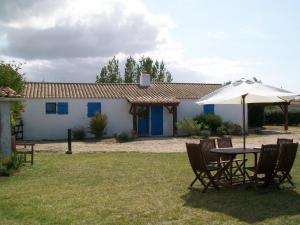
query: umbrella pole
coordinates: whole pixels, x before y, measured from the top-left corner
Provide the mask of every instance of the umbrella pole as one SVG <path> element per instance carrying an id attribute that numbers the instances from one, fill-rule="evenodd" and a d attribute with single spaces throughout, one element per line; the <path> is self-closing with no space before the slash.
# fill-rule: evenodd
<path id="1" fill-rule="evenodd" d="M 243 115 L 243 146 L 244 150 L 246 146 L 246 139 L 245 124 L 245 99 L 246 95 L 243 95 L 242 98 Z M 245 162 L 246 164 L 245 152 L 243 155 L 243 167 L 244 165 L 243 170 L 243 184 L 245 184 L 246 169 L 246 165 Z"/>
<path id="2" fill-rule="evenodd" d="M 245 150 L 246 144 L 246 133 L 245 128 L 246 130 L 245 126 L 246 122 L 245 119 L 246 121 L 245 116 L 245 99 L 246 95 L 243 95 L 242 97 L 242 101 L 243 107 L 242 105 L 243 109 L 243 147 Z"/>

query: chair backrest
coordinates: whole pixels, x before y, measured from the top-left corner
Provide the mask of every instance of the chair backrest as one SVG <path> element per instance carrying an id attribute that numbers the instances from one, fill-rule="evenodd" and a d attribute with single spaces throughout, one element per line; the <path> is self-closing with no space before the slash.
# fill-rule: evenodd
<path id="1" fill-rule="evenodd" d="M 277 144 L 280 145 L 284 143 L 293 143 L 293 139 L 283 138 L 278 138 L 277 140 Z"/>
<path id="2" fill-rule="evenodd" d="M 272 144 L 268 145 L 262 145 L 259 159 L 256 170 L 256 173 L 261 174 L 261 173 L 266 174 L 272 174 L 275 168 L 277 162 L 278 152 L 278 145 L 276 144 Z"/>
<path id="3" fill-rule="evenodd" d="M 229 137 L 225 137 L 221 138 L 218 138 L 217 140 L 218 148 L 228 148 L 233 147 L 231 138 Z M 222 154 L 221 159 L 225 161 L 230 160 L 231 160 L 232 156 L 230 155 L 223 155 Z"/>
<path id="4" fill-rule="evenodd" d="M 278 171 L 289 172 L 291 169 L 295 160 L 297 152 L 298 147 L 298 143 L 285 143 L 280 145 L 280 149 L 278 158 L 278 162 L 276 170 Z"/>
<path id="5" fill-rule="evenodd" d="M 228 137 L 224 138 L 218 138 L 217 140 L 218 148 L 228 148 L 233 147 L 232 143 L 232 139 Z"/>
<path id="6" fill-rule="evenodd" d="M 218 155 L 215 153 L 210 152 L 211 149 L 215 149 L 216 147 L 215 139 L 204 139 L 200 140 L 200 142 L 201 148 L 204 154 L 205 158 L 207 161 L 208 162 L 217 161 L 218 159 Z"/>
<path id="7" fill-rule="evenodd" d="M 188 156 L 190 163 L 191 166 L 194 172 L 201 172 L 206 170 L 206 161 L 204 157 L 203 153 L 201 149 L 201 145 L 200 144 L 192 143 L 186 143 L 186 147 Z"/>

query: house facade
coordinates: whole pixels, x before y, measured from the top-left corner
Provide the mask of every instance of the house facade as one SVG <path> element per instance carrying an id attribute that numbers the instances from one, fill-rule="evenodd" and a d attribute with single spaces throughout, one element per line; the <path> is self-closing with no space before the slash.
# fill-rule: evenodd
<path id="1" fill-rule="evenodd" d="M 116 133 L 127 132 L 129 133 L 132 129 L 136 130 L 138 136 L 175 136 L 178 134 L 175 124 L 179 121 L 187 117 L 194 117 L 202 113 L 211 112 L 221 116 L 224 121 L 230 121 L 241 124 L 242 120 L 241 113 L 242 109 L 240 105 L 207 105 L 201 106 L 196 103 L 201 97 L 221 87 L 219 84 L 186 83 L 150 83 L 149 75 L 142 75 L 141 80 L 139 84 L 105 84 L 83 83 L 58 83 L 36 82 L 26 82 L 24 93 L 25 101 L 24 103 L 25 107 L 22 117 L 24 128 L 24 140 L 50 140 L 65 139 L 67 136 L 67 129 L 85 128 L 88 134 L 88 125 L 90 120 L 97 111 L 107 115 L 108 119 L 108 123 L 105 132 L 105 136 L 112 136 Z"/>

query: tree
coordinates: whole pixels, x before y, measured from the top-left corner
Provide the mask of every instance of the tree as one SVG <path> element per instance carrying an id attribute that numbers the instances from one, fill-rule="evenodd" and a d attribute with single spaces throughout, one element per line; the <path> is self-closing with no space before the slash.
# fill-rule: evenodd
<path id="1" fill-rule="evenodd" d="M 105 65 L 101 70 L 100 75 L 97 75 L 96 78 L 96 83 L 108 83 L 108 75 L 107 68 Z"/>
<path id="2" fill-rule="evenodd" d="M 96 83 L 121 83 L 122 81 L 122 79 L 120 75 L 119 66 L 119 62 L 116 58 L 115 56 L 110 60 L 109 60 L 108 64 L 101 69 L 100 76 L 99 74 L 96 78 Z"/>
<path id="3" fill-rule="evenodd" d="M 128 57 L 125 64 L 124 73 L 124 79 L 121 77 L 119 69 L 119 62 L 115 56 L 108 62 L 107 66 L 102 67 L 100 74 L 96 76 L 96 83 L 119 83 L 123 82 L 128 83 L 137 83 L 142 73 L 146 73 L 150 74 L 151 81 L 160 82 L 172 82 L 173 79 L 171 73 L 167 69 L 163 61 L 160 62 L 149 57 L 142 57 L 137 61 L 131 56 Z"/>
<path id="4" fill-rule="evenodd" d="M 133 57 L 129 56 L 131 57 L 127 58 L 125 66 L 124 78 L 124 82 L 127 83 L 133 83 L 137 82 L 137 69 L 136 62 Z"/>
<path id="5" fill-rule="evenodd" d="M 16 91 L 16 94 L 22 94 L 22 92 L 24 88 L 25 81 L 24 76 L 24 74 L 20 72 L 22 65 L 23 64 L 5 63 L 2 60 L 0 63 L 0 86 L 3 87 L 8 87 Z M 23 107 L 22 103 L 18 102 L 17 103 L 13 103 L 11 109 L 12 118 L 12 122 L 13 122 L 20 118 Z"/>

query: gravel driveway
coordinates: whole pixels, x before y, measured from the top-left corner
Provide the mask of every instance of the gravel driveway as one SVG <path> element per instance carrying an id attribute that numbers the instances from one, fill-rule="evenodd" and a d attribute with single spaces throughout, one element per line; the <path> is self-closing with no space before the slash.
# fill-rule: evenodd
<path id="1" fill-rule="evenodd" d="M 198 143 L 200 139 L 191 138 L 175 137 L 177 138 L 169 137 L 165 137 L 161 138 L 139 138 L 135 141 L 126 143 L 117 143 L 112 139 L 105 139 L 99 142 L 91 141 L 77 142 L 73 141 L 72 146 L 73 152 L 101 152 L 99 151 L 108 152 L 122 151 L 127 152 L 133 151 L 144 152 L 182 152 L 186 151 L 185 146 L 185 142 L 191 142 Z M 263 134 L 257 135 L 252 134 L 247 137 L 247 146 L 258 147 L 262 144 L 267 144 L 276 143 L 277 137 L 292 138 L 298 143 L 300 139 L 300 127 L 290 127 L 288 132 L 283 132 L 283 127 L 267 127 L 267 129 L 263 131 Z M 45 152 L 65 152 L 67 149 L 67 142 L 38 142 L 35 147 L 36 151 Z M 242 135 L 237 137 L 233 137 L 233 142 L 234 146 L 242 146 L 243 140 Z"/>

